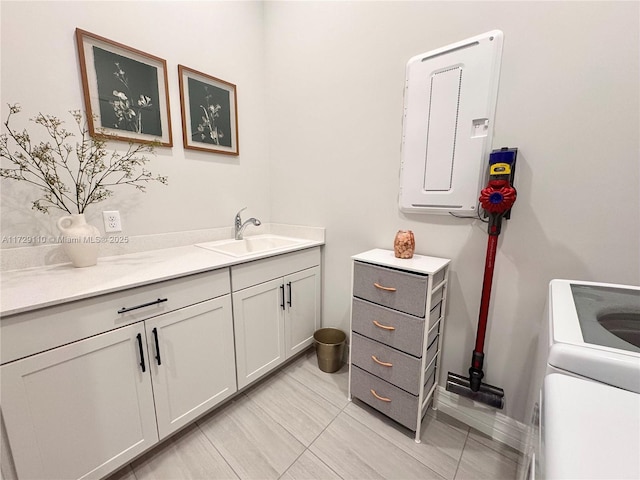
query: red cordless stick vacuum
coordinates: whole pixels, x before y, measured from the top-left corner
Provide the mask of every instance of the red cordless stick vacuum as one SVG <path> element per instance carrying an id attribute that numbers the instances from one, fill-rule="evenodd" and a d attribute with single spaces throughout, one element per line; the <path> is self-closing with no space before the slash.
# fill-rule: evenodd
<path id="1" fill-rule="evenodd" d="M 490 171 L 488 184 L 481 192 L 479 200 L 482 207 L 488 216 L 488 240 L 481 301 L 475 347 L 469 372 L 469 378 L 449 372 L 446 386 L 447 390 L 500 409 L 504 408 L 504 393 L 503 389 L 481 382 L 484 376 L 483 367 L 484 354 L 483 352 L 491 292 L 497 246 L 501 228 L 502 219 L 510 217 L 510 210 L 516 199 L 516 191 L 512 184 L 517 150 L 505 148 L 491 152 L 489 161 Z"/>

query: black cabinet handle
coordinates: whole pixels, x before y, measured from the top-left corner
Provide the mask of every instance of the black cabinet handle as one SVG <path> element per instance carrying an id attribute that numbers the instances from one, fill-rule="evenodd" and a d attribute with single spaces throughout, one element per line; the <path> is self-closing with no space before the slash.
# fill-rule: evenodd
<path id="1" fill-rule="evenodd" d="M 142 336 L 139 332 L 137 335 L 137 339 L 139 348 L 140 356 L 140 365 L 143 373 L 146 372 L 146 368 L 144 359 L 144 355 L 142 341 Z"/>
<path id="2" fill-rule="evenodd" d="M 291 282 L 289 282 L 287 283 L 288 291 L 288 302 L 289 307 L 292 307 L 292 286 Z"/>
<path id="3" fill-rule="evenodd" d="M 282 301 L 281 306 L 282 310 L 285 310 L 285 294 L 284 285 L 283 283 L 280 287 L 282 296 Z"/>
<path id="4" fill-rule="evenodd" d="M 168 298 L 158 298 L 157 300 L 136 306 L 132 307 L 124 307 L 117 311 L 118 314 L 126 313 L 127 312 L 146 307 L 162 303 L 168 301 Z"/>
<path id="5" fill-rule="evenodd" d="M 157 328 L 153 328 L 152 332 L 154 336 L 156 349 L 156 356 L 157 364 L 161 366 L 161 359 L 159 345 Z"/>

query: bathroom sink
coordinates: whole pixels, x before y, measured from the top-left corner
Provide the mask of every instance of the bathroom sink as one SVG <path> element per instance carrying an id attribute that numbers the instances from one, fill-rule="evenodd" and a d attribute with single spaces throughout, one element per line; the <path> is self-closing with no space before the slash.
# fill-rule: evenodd
<path id="1" fill-rule="evenodd" d="M 220 253 L 236 257 L 240 257 L 262 253 L 266 253 L 299 245 L 306 243 L 306 240 L 279 236 L 275 235 L 265 234 L 263 235 L 250 236 L 240 240 L 236 240 L 232 239 L 198 244 L 196 246 Z"/>

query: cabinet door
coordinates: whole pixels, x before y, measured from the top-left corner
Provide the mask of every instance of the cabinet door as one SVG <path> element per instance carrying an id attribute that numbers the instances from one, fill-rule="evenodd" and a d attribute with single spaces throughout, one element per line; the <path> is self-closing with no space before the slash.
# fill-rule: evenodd
<path id="1" fill-rule="evenodd" d="M 233 325 L 230 295 L 225 296 L 193 305 L 146 321 L 146 331 L 156 408 L 159 435 L 161 439 L 194 419 L 231 395 L 237 390 L 233 341 Z"/>
<path id="2" fill-rule="evenodd" d="M 284 361 L 285 357 L 284 334 L 284 285 L 281 278 L 254 286 L 233 293 L 233 304 L 238 388 L 242 388 L 274 368 Z"/>
<path id="3" fill-rule="evenodd" d="M 99 478 L 125 464 L 158 440 L 148 359 L 138 343 L 145 344 L 145 334 L 142 322 L 99 335 L 7 364 L 1 368 L 2 384 L 1 407 L 17 472 L 19 478 L 58 479 Z M 140 367 L 144 361 L 145 373 Z"/>
<path id="4" fill-rule="evenodd" d="M 320 295 L 321 290 L 320 279 L 320 267 L 318 266 L 286 276 L 284 280 L 287 292 L 287 308 L 285 317 L 286 347 L 286 354 L 287 358 L 307 348 L 313 341 L 313 335 L 320 325 Z"/>

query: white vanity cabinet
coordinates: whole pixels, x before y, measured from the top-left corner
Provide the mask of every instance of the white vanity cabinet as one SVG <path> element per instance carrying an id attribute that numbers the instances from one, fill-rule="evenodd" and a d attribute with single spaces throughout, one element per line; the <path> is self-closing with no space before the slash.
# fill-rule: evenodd
<path id="1" fill-rule="evenodd" d="M 190 422 L 236 391 L 232 317 L 228 268 L 163 282 L 2 318 L 1 410 L 18 479 L 101 478 L 125 464 L 167 435 Z"/>
<path id="2" fill-rule="evenodd" d="M 145 336 L 143 324 L 138 323 L 45 352 L 2 367 L 2 410 L 18 479 L 55 479 L 98 478 L 126 463 L 158 441 L 152 388 L 150 375 L 141 371 L 139 364 L 149 362 L 146 353 L 140 358 L 138 339 Z"/>
<path id="3" fill-rule="evenodd" d="M 320 297 L 321 293 L 320 248 L 309 249 L 231 267 L 238 388 L 243 388 L 284 362 L 284 361 L 312 344 L 314 331 L 320 326 Z"/>
<path id="4" fill-rule="evenodd" d="M 231 299 L 228 294 L 221 297 L 203 302 L 145 321 L 147 349 L 154 393 L 158 430 L 160 440 L 193 420 L 236 392 L 236 382 Z"/>

